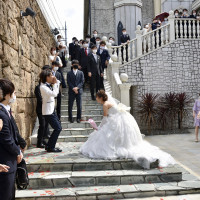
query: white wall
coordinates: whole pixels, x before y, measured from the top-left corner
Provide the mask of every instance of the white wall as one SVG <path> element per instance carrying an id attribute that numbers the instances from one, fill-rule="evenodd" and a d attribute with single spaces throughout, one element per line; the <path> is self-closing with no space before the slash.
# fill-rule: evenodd
<path id="1" fill-rule="evenodd" d="M 162 1 L 161 10 L 163 12 L 170 12 L 168 11 L 177 9 L 181 8 L 184 8 L 188 9 L 189 13 L 192 9 L 192 4 L 193 0 L 164 0 Z"/>

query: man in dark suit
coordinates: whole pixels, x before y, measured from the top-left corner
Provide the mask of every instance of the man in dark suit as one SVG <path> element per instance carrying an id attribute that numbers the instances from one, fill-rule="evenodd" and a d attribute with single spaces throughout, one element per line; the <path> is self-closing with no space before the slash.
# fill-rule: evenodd
<path id="1" fill-rule="evenodd" d="M 81 96 L 83 92 L 84 76 L 83 72 L 78 70 L 78 63 L 77 65 L 73 65 L 73 70 L 69 71 L 67 75 L 67 81 L 69 88 L 68 95 L 69 93 L 68 110 L 69 120 L 72 124 L 74 121 L 73 122 L 72 110 L 74 101 L 76 98 L 77 108 L 77 123 L 80 123 L 81 118 L 82 106 L 82 101 Z"/>
<path id="2" fill-rule="evenodd" d="M 95 29 L 93 32 L 93 36 L 90 40 L 90 42 L 94 44 L 95 46 L 96 44 L 96 39 L 98 35 L 98 33 Z"/>
<path id="3" fill-rule="evenodd" d="M 101 63 L 101 60 L 99 55 L 97 55 L 97 48 L 94 44 L 92 47 L 92 53 L 89 54 L 88 59 L 88 75 L 90 78 L 90 88 L 92 100 L 96 100 L 94 94 L 94 90 L 96 84 L 96 92 L 98 92 L 101 88 L 101 77 L 103 77 L 103 71 Z"/>
<path id="4" fill-rule="evenodd" d="M 105 67 L 106 69 L 110 59 L 110 56 L 108 50 L 105 49 L 106 44 L 105 41 L 101 41 L 100 44 L 100 49 L 97 50 L 97 55 L 99 55 L 101 59 L 101 65 L 104 72 Z"/>
<path id="5" fill-rule="evenodd" d="M 52 62 L 52 72 L 53 76 L 55 76 L 57 80 L 59 80 L 62 85 L 62 77 L 60 72 L 58 72 L 59 67 L 59 63 L 57 62 Z M 57 97 L 56 96 L 57 104 L 56 108 L 57 114 L 57 115 L 60 121 L 61 115 L 61 86 L 59 92 L 59 93 Z"/>
<path id="6" fill-rule="evenodd" d="M 0 175 L 0 199 L 5 200 L 10 200 L 15 199 L 15 176 L 17 168 L 17 163 L 20 163 L 23 157 L 23 156 L 18 145 L 17 134 L 16 136 L 15 128 L 12 123 L 11 120 L 11 116 L 9 110 L 8 111 L 9 102 L 13 102 L 16 98 L 15 94 L 14 93 L 15 88 L 12 82 L 6 79 L 0 79 L 0 86 L 2 93 L 0 96 L 0 117 L 3 121 L 3 127 L 1 131 L 0 132 L 0 163 L 4 165 L 7 165 L 9 168 L 8 172 L 1 172 Z"/>
<path id="7" fill-rule="evenodd" d="M 130 37 L 127 33 L 125 28 L 122 29 L 122 34 L 120 38 L 121 45 L 122 44 L 124 44 L 130 41 Z M 128 63 L 128 45 L 126 45 L 126 50 L 125 48 L 126 54 L 126 60 Z M 124 62 L 124 58 L 125 60 L 123 53 L 124 49 L 122 46 L 121 50 L 122 54 L 122 59 Z"/>
<path id="8" fill-rule="evenodd" d="M 36 109 L 36 113 L 39 121 L 39 125 L 37 139 L 37 148 L 45 148 L 46 142 L 45 143 L 45 138 L 49 139 L 50 135 L 49 126 L 47 122 L 46 123 L 45 118 L 42 114 L 42 98 L 40 90 L 40 86 L 41 84 L 39 81 L 39 84 L 35 87 L 35 91 L 34 92 L 37 100 Z M 43 70 L 47 69 L 51 70 L 52 68 L 48 65 L 46 65 L 42 68 Z"/>
<path id="9" fill-rule="evenodd" d="M 81 48 L 80 47 L 77 39 L 75 39 L 75 43 L 73 49 L 71 57 L 71 61 L 76 60 L 78 60 L 80 55 L 80 50 Z"/>
<path id="10" fill-rule="evenodd" d="M 71 57 L 73 54 L 75 44 L 75 40 L 77 40 L 77 38 L 75 37 L 72 38 L 72 43 L 69 44 L 69 55 L 71 60 L 72 58 Z"/>
<path id="11" fill-rule="evenodd" d="M 83 47 L 80 51 L 79 61 L 81 68 L 81 70 L 84 74 L 85 82 L 88 82 L 88 74 L 87 70 L 88 64 L 88 56 L 91 51 L 91 50 L 88 46 L 88 42 L 85 40 L 83 40 L 82 43 Z"/>

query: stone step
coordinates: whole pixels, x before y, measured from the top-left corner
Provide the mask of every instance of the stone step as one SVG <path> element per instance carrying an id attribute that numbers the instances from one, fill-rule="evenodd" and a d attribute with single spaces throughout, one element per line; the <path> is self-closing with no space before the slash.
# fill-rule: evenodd
<path id="1" fill-rule="evenodd" d="M 82 105 L 82 109 L 86 110 L 87 109 L 101 109 L 102 110 L 103 109 L 102 105 L 98 104 L 84 104 L 86 105 Z M 68 108 L 68 104 L 65 104 L 61 105 L 61 110 L 67 110 Z M 76 102 L 75 104 L 74 102 L 73 109 L 76 109 L 77 110 Z"/>
<path id="2" fill-rule="evenodd" d="M 87 140 L 89 136 L 89 135 L 84 134 L 82 135 L 69 135 L 69 133 L 66 135 L 63 134 L 65 133 L 61 133 L 58 139 L 57 138 L 57 142 L 83 142 L 87 141 Z M 37 135 L 32 135 L 31 138 L 31 143 L 32 145 L 36 145 L 37 143 Z M 48 141 L 46 138 L 46 142 Z M 92 130 L 91 131 L 92 133 Z"/>
<path id="3" fill-rule="evenodd" d="M 66 187 L 78 187 L 85 186 L 86 182 L 88 186 L 97 186 L 118 185 L 122 185 L 137 184 L 148 183 L 177 182 L 182 181 L 182 173 L 179 169 L 173 168 L 165 168 L 161 170 L 160 169 L 146 170 L 123 170 L 97 171 L 93 171 L 85 172 L 87 171 L 75 172 L 70 171 L 56 172 L 45 172 L 41 171 L 36 173 L 32 172 L 29 173 L 30 183 L 30 188 L 35 189 L 49 188 Z"/>
<path id="4" fill-rule="evenodd" d="M 61 122 L 62 127 L 63 129 L 74 128 L 91 128 L 91 126 L 89 122 L 87 121 L 81 121 L 81 123 L 77 123 L 76 120 L 74 123 L 66 122 Z M 98 127 L 100 125 L 101 121 L 95 121 L 95 122 L 97 125 Z"/>
<path id="5" fill-rule="evenodd" d="M 91 97 L 91 93 L 89 91 L 87 92 L 83 91 L 82 96 L 83 97 Z M 68 96 L 68 91 L 64 91 L 61 93 L 65 96 L 63 97 L 68 97 L 69 95 Z"/>
<path id="6" fill-rule="evenodd" d="M 103 110 L 101 109 L 88 109 L 84 110 L 83 108 L 82 113 L 82 115 L 103 115 Z M 61 111 L 61 115 L 68 115 L 68 109 L 64 110 L 66 109 L 62 109 Z M 72 114 L 75 115 L 77 114 L 77 109 L 73 110 L 72 109 Z"/>
<path id="7" fill-rule="evenodd" d="M 88 104 L 88 105 L 92 105 L 90 104 L 95 105 L 101 105 L 99 104 L 98 104 L 96 100 L 95 101 L 91 100 L 91 98 L 87 99 L 82 99 L 82 105 L 84 106 Z M 68 99 L 66 98 L 64 99 L 63 97 L 61 103 L 63 105 L 68 105 Z M 74 102 L 74 106 L 76 103 L 77 102 Z"/>
<path id="8" fill-rule="evenodd" d="M 85 121 L 89 121 L 87 120 L 92 119 L 95 121 L 101 121 L 103 117 L 103 115 L 82 115 L 82 119 Z M 61 116 L 61 121 L 64 122 L 68 121 L 69 119 L 68 115 L 63 116 L 65 115 Z M 73 115 L 73 119 L 76 120 L 77 118 L 77 116 L 75 115 Z"/>
<path id="9" fill-rule="evenodd" d="M 50 199 L 55 200 L 90 200 L 121 199 L 128 198 L 147 197 L 158 196 L 181 195 L 191 193 L 189 194 L 196 193 L 200 192 L 200 181 L 182 181 L 178 183 L 174 182 L 165 183 L 137 184 L 109 186 L 102 186 L 80 187 L 69 187 L 48 189 L 40 190 L 42 189 L 36 190 L 22 190 L 16 192 L 16 199 L 23 200 L 36 200 L 36 199 L 40 200 L 44 199 L 45 200 Z"/>
<path id="10" fill-rule="evenodd" d="M 86 157 L 79 152 L 80 147 L 82 146 L 83 142 L 58 142 L 57 145 L 59 147 L 64 151 L 60 153 L 48 153 L 43 149 L 35 148 L 35 146 L 30 147 L 29 149 L 25 151 L 25 156 L 24 156 L 27 163 L 28 171 L 31 172 L 38 172 L 38 170 L 43 171 L 81 171 L 86 170 L 84 171 L 107 170 L 128 170 L 141 169 L 141 168 L 137 163 L 130 159 L 103 160 L 101 159 L 95 160 L 97 159 L 91 159 L 87 157 Z M 155 168 L 155 164 L 150 167 Z"/>

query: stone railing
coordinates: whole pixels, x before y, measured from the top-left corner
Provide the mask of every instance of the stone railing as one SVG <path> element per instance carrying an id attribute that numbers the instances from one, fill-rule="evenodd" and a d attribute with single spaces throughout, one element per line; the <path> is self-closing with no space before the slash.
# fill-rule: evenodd
<path id="1" fill-rule="evenodd" d="M 200 39 L 200 20 L 184 18 L 176 19 L 175 20 L 175 38 L 177 39 L 181 38 L 182 39 Z"/>
<path id="2" fill-rule="evenodd" d="M 143 34 L 143 31 L 141 30 L 141 26 L 137 26 L 136 34 L 136 38 L 126 43 L 119 46 L 111 46 L 108 42 L 107 46 L 111 54 L 115 54 L 117 57 L 117 62 L 119 62 L 123 65 L 127 65 L 126 64 L 133 61 L 166 45 L 173 42 L 174 40 L 181 39 L 200 39 L 200 20 L 193 19 L 187 18 L 175 18 L 173 10 L 169 12 L 168 22 L 167 24 L 158 28 L 157 29 L 147 33 L 148 34 Z"/>
<path id="3" fill-rule="evenodd" d="M 131 84 L 128 83 L 128 75 L 124 73 L 123 72 L 120 76 L 119 73 L 119 68 L 121 64 L 122 63 L 118 62 L 118 58 L 115 54 L 111 56 L 111 59 L 108 67 L 106 73 L 106 78 L 111 88 L 110 90 L 112 91 L 112 97 L 116 99 L 127 107 L 127 111 L 130 111 L 130 90 Z"/>

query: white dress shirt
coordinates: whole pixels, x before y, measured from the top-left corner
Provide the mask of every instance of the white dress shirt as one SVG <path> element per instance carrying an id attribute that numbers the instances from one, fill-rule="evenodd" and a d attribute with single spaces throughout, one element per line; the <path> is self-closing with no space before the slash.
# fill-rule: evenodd
<path id="1" fill-rule="evenodd" d="M 94 54 L 93 55 L 97 63 L 97 54 L 92 53 Z"/>
<path id="2" fill-rule="evenodd" d="M 76 75 L 78 71 L 77 69 L 73 69 L 73 72 L 75 76 L 76 76 Z"/>
<path id="3" fill-rule="evenodd" d="M 8 114 L 10 118 L 10 109 L 11 109 L 9 105 L 7 105 L 7 106 L 1 103 L 0 102 L 0 106 L 4 107 L 8 113 Z"/>

